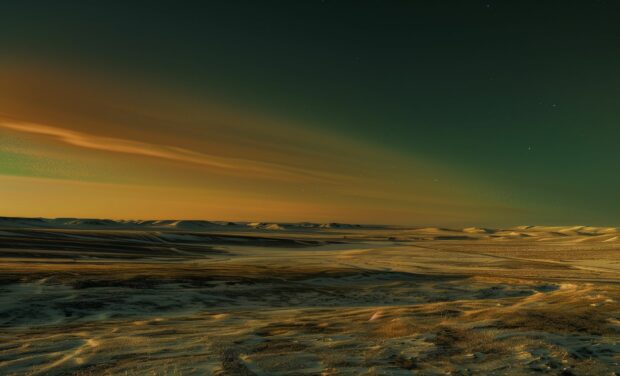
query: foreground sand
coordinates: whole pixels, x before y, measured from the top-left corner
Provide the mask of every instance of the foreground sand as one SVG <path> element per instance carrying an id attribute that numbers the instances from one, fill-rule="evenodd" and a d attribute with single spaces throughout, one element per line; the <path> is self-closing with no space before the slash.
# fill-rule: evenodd
<path id="1" fill-rule="evenodd" d="M 340 228 L 286 229 L 279 227 L 198 232 L 171 228 L 124 229 L 28 228 L 16 226 L 0 229 L 0 375 L 494 375 L 548 374 L 561 375 L 620 375 L 620 234 L 616 229 L 525 227 L 503 230 L 472 229 L 456 230 L 440 229 Z"/>

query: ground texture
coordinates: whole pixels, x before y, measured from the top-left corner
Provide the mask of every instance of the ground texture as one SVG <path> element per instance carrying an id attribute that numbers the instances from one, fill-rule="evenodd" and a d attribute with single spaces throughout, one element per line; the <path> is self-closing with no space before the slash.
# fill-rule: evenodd
<path id="1" fill-rule="evenodd" d="M 167 228 L 99 228 L 97 223 L 85 228 L 26 228 L 12 225 L 0 230 L 0 375 L 488 375 L 550 374 L 555 375 L 620 375 L 620 233 L 615 229 L 576 227 L 521 227 L 503 230 L 419 228 L 286 228 L 281 226 L 211 230 Z"/>

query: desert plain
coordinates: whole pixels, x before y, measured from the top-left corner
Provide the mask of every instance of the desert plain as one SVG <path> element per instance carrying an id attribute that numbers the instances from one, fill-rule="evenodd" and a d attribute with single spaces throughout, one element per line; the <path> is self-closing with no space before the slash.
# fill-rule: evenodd
<path id="1" fill-rule="evenodd" d="M 0 218 L 0 375 L 513 375 L 536 374 L 563 375 L 620 375 L 620 232 L 617 228 L 524 226 L 503 229 L 367 226 L 302 223 L 291 224 L 190 221 L 136 221 Z"/>

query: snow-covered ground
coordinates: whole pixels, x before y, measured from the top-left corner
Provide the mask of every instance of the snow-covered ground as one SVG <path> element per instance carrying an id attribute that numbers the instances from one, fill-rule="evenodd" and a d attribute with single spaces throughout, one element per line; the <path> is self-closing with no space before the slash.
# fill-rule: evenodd
<path id="1" fill-rule="evenodd" d="M 175 220 L 125 227 L 110 222 L 54 225 L 6 219 L 14 225 L 0 226 L 0 374 L 5 375 L 406 375 L 463 375 L 478 374 L 517 375 L 535 373 L 574 375 L 620 373 L 620 243 L 617 229 L 582 227 L 521 227 L 506 229 L 469 228 L 465 229 L 365 227 L 346 225 L 315 225 L 214 224 L 227 230 L 201 225 L 172 226 Z"/>

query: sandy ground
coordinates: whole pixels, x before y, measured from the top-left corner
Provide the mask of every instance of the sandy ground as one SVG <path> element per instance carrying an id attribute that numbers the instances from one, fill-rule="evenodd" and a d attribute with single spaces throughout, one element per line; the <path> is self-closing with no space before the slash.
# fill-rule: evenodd
<path id="1" fill-rule="evenodd" d="M 418 228 L 291 228 L 267 225 L 229 229 L 225 231 L 151 227 L 139 229 L 107 228 L 59 228 L 8 226 L 0 229 L 0 375 L 501 375 L 543 374 L 560 375 L 620 375 L 620 233 L 614 228 L 564 227 L 521 227 L 503 230 Z"/>

